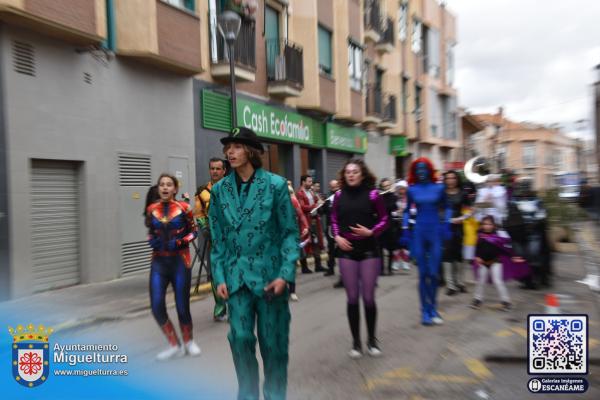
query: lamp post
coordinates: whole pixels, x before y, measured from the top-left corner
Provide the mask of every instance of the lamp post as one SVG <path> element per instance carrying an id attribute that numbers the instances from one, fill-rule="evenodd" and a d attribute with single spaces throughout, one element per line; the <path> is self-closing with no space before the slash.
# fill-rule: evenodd
<path id="1" fill-rule="evenodd" d="M 232 128 L 237 128 L 236 102 L 235 73 L 234 69 L 235 67 L 234 53 L 235 41 L 239 32 L 241 23 L 241 19 L 239 15 L 232 11 L 225 11 L 218 17 L 218 29 L 226 44 L 228 49 L 230 68 L 231 103 L 231 114 Z"/>

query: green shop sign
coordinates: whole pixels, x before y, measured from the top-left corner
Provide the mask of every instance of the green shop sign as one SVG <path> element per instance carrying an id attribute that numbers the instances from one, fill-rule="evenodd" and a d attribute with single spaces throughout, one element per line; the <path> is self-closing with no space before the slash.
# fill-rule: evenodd
<path id="1" fill-rule="evenodd" d="M 365 153 L 367 149 L 367 135 L 365 131 L 359 128 L 344 126 L 332 123 L 324 124 L 310 117 L 284 109 L 259 103 L 243 98 L 237 98 L 237 123 L 256 132 L 258 136 L 271 140 L 291 142 L 314 147 L 324 147 L 337 150 L 356 153 Z M 206 89 L 202 93 L 202 122 L 203 128 L 227 132 L 231 131 L 231 119 L 230 115 L 231 105 L 229 96 Z"/>
<path id="2" fill-rule="evenodd" d="M 407 142 L 405 136 L 391 136 L 389 144 L 390 144 L 390 154 L 396 156 L 407 156 L 408 154 Z"/>
<path id="3" fill-rule="evenodd" d="M 314 143 L 315 136 L 321 134 L 322 130 L 322 124 L 311 118 L 296 113 L 250 101 L 243 99 L 237 99 L 237 115 L 238 125 L 251 129 L 256 132 L 258 136 L 271 139 L 293 142 L 310 145 Z"/>
<path id="4" fill-rule="evenodd" d="M 367 134 L 363 129 L 352 127 L 345 127 L 337 124 L 327 123 L 326 126 L 326 146 L 327 148 L 356 153 L 365 153 L 367 150 Z"/>

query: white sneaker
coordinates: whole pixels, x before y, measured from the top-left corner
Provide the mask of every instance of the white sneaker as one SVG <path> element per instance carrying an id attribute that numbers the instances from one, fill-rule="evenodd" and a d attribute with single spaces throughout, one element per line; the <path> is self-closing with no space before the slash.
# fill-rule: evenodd
<path id="1" fill-rule="evenodd" d="M 395 271 L 399 271 L 400 270 L 400 266 L 401 262 L 399 261 L 393 261 L 392 266 L 391 264 L 391 269 Z"/>
<path id="2" fill-rule="evenodd" d="M 407 261 L 402 261 L 402 269 L 405 271 L 409 271 L 410 269 L 410 263 L 406 262 Z"/>
<path id="3" fill-rule="evenodd" d="M 184 348 L 181 346 L 170 346 L 169 348 L 159 353 L 155 358 L 159 361 L 165 361 L 173 358 L 177 358 L 182 356 L 186 353 L 185 352 Z"/>
<path id="4" fill-rule="evenodd" d="M 439 314 L 434 314 L 431 319 L 434 325 L 440 325 L 444 324 L 444 321 Z"/>
<path id="5" fill-rule="evenodd" d="M 198 356 L 201 354 L 201 348 L 195 343 L 196 342 L 192 340 L 186 343 L 185 342 L 185 347 L 187 354 L 193 357 Z"/>
<path id="6" fill-rule="evenodd" d="M 290 300 L 296 302 L 300 301 L 299 300 L 299 299 L 296 293 L 292 293 L 291 295 L 290 293 Z"/>
<path id="7" fill-rule="evenodd" d="M 368 354 L 372 357 L 378 357 L 382 355 L 382 353 L 381 351 L 376 345 L 372 346 L 367 345 L 367 350 Z"/>
<path id="8" fill-rule="evenodd" d="M 363 355 L 362 352 L 355 348 L 352 348 L 348 353 L 349 357 L 352 359 L 358 359 L 362 358 Z"/>

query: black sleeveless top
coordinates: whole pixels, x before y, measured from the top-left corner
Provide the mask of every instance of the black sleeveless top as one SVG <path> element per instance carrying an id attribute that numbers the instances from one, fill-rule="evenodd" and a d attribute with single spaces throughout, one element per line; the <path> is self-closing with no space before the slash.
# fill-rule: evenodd
<path id="1" fill-rule="evenodd" d="M 350 226 L 355 226 L 359 224 L 370 229 L 376 225 L 378 218 L 376 211 L 370 198 L 371 189 L 364 184 L 357 187 L 351 187 L 347 186 L 343 188 L 340 196 L 337 210 L 338 212 L 338 222 L 341 234 L 351 232 Z M 353 246 L 355 250 L 362 251 L 370 250 L 377 247 L 375 237 L 371 237 L 361 240 L 351 240 Z"/>

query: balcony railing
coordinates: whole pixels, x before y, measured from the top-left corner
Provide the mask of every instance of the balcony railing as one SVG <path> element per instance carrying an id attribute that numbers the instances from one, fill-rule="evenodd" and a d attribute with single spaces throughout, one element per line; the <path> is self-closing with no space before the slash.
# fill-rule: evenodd
<path id="1" fill-rule="evenodd" d="M 392 123 L 396 123 L 396 96 L 392 95 L 388 95 L 385 99 L 384 103 L 383 114 L 383 121 L 385 122 Z"/>
<path id="2" fill-rule="evenodd" d="M 370 117 L 375 117 L 379 119 L 383 119 L 383 98 L 381 88 L 372 85 L 368 85 L 366 89 L 366 115 Z"/>
<path id="3" fill-rule="evenodd" d="M 235 42 L 234 56 L 236 65 L 252 70 L 256 70 L 256 32 L 255 21 L 247 18 L 242 18 L 240 30 L 237 38 Z M 226 44 L 222 36 L 217 33 L 216 41 L 217 47 L 217 64 L 228 63 L 229 61 L 229 56 Z"/>
<path id="4" fill-rule="evenodd" d="M 384 21 L 383 26 L 381 30 L 381 38 L 378 44 L 391 44 L 393 47 L 394 41 L 394 33 L 393 20 L 389 17 L 387 17 Z"/>
<path id="5" fill-rule="evenodd" d="M 372 30 L 378 34 L 382 34 L 382 23 L 380 9 L 378 0 L 366 0 L 365 2 L 364 19 L 365 31 Z"/>
<path id="6" fill-rule="evenodd" d="M 269 82 L 283 82 L 288 83 L 300 89 L 303 89 L 303 51 L 300 46 L 287 40 L 275 39 L 266 39 L 266 55 L 267 77 Z"/>

